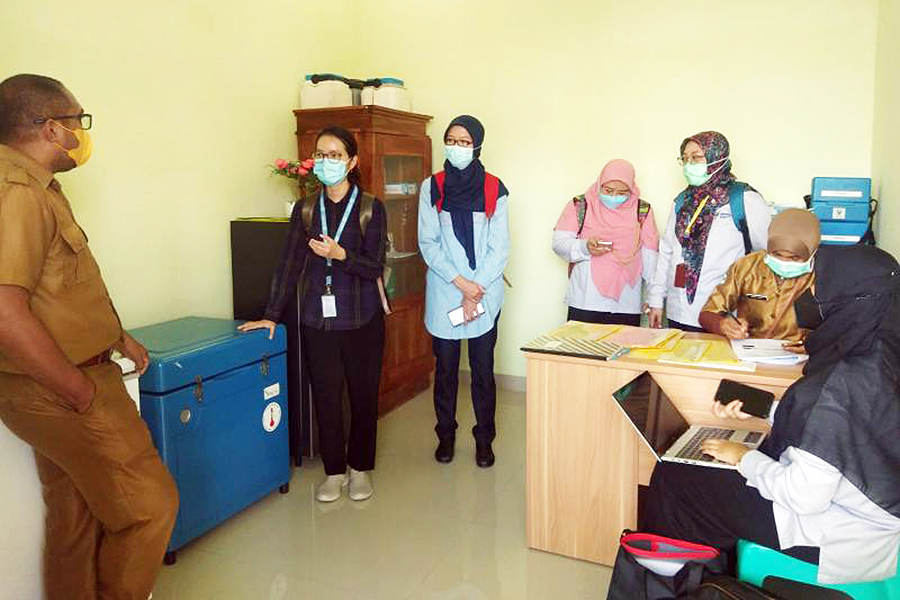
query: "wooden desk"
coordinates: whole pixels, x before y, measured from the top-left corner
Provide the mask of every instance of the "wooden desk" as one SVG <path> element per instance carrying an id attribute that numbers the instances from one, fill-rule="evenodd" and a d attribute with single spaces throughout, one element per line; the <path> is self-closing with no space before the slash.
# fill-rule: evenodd
<path id="1" fill-rule="evenodd" d="M 526 526 L 528 547 L 612 566 L 615 560 L 621 530 L 637 526 L 637 486 L 648 483 L 656 461 L 622 413 L 614 405 L 613 392 L 645 370 L 650 372 L 689 422 L 706 424 L 735 423 L 717 419 L 711 411 L 714 394 L 722 378 L 729 378 L 772 391 L 779 399 L 787 387 L 801 375 L 802 366 L 787 367 L 759 365 L 755 373 L 664 364 L 625 356 L 610 362 L 606 361 L 524 352 L 527 360 L 526 485 Z M 762 430 L 769 428 L 764 420 L 754 418 L 745 422 L 744 428 Z M 685 334 L 686 338 L 710 338 L 711 334 Z"/>

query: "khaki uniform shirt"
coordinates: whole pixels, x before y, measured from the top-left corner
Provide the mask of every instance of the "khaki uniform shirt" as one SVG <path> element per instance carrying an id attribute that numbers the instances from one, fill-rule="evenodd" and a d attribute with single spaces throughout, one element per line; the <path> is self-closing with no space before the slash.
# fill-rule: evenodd
<path id="1" fill-rule="evenodd" d="M 69 203 L 52 173 L 24 154 L 8 146 L 0 144 L 0 285 L 15 285 L 26 289 L 30 295 L 30 308 L 71 362 L 77 365 L 110 348 L 122 338 L 122 328 L 95 260 L 90 251 L 85 234 L 76 222 Z M 0 351 L 0 372 L 21 372 Z"/>
<path id="2" fill-rule="evenodd" d="M 747 320 L 749 337 L 791 340 L 797 341 L 802 340 L 806 332 L 798 327 L 793 305 L 797 298 L 813 285 L 814 273 L 794 278 L 778 280 L 773 272 L 764 262 L 766 251 L 756 251 L 736 261 L 728 270 L 725 281 L 717 287 L 702 310 L 724 315 L 736 310 L 737 316 Z"/>

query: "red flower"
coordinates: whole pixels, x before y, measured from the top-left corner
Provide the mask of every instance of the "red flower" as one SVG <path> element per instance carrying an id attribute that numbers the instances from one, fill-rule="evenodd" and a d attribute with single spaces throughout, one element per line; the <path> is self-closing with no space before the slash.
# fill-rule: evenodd
<path id="1" fill-rule="evenodd" d="M 297 171 L 300 176 L 304 176 L 308 175 L 309 171 L 308 169 L 304 168 L 301 166 L 302 167 L 298 167 Z"/>
<path id="2" fill-rule="evenodd" d="M 301 165 L 304 169 L 309 170 L 313 168 L 315 163 L 314 159 L 310 158 L 307 159 L 303 161 L 302 161 Z"/>
<path id="3" fill-rule="evenodd" d="M 284 169 L 289 164 L 288 161 L 279 158 L 274 161 L 274 164 L 276 168 L 280 169 Z"/>

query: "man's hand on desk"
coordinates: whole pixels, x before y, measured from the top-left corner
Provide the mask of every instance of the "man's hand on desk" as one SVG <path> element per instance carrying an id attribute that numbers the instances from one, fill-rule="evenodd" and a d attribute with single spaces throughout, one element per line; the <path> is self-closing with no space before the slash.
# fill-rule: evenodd
<path id="1" fill-rule="evenodd" d="M 716 459 L 732 465 L 737 465 L 745 454 L 750 451 L 750 448 L 744 444 L 720 439 L 707 439 L 701 445 L 702 451 Z"/>
<path id="2" fill-rule="evenodd" d="M 645 311 L 648 316 L 648 324 L 650 328 L 656 328 L 658 329 L 662 327 L 663 308 L 657 308 L 646 306 Z"/>

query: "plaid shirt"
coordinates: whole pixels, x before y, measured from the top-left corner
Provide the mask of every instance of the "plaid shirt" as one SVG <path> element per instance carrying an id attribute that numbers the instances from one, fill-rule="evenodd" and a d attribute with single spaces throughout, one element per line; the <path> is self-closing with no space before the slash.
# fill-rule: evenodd
<path id="1" fill-rule="evenodd" d="M 295 287 L 300 283 L 301 319 L 304 325 L 323 330 L 350 330 L 359 328 L 371 320 L 382 308 L 376 281 L 381 275 L 385 264 L 387 219 L 383 203 L 376 199 L 372 208 L 372 214 L 363 239 L 359 219 L 361 193 L 349 216 L 344 230 L 338 243 L 346 252 L 346 260 L 332 260 L 332 289 L 337 309 L 337 317 L 323 318 L 321 298 L 325 290 L 326 260 L 313 252 L 308 245 L 309 238 L 321 235 L 321 223 L 318 196 L 314 203 L 309 233 L 305 228 L 301 215 L 301 202 L 296 203 L 291 217 L 290 230 L 280 264 L 273 278 L 269 301 L 264 316 L 267 320 L 278 321 L 288 300 L 294 293 Z M 337 203 L 325 198 L 328 233 L 333 237 L 349 200 L 349 193 Z"/>

